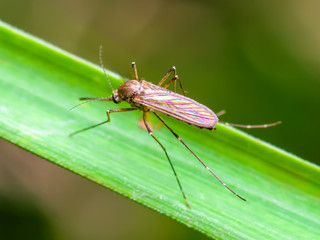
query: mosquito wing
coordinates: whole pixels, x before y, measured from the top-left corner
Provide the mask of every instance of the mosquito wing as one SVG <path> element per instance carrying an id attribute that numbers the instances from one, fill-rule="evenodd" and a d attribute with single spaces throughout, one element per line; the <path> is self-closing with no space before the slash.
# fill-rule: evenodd
<path id="1" fill-rule="evenodd" d="M 135 97 L 134 101 L 137 103 L 166 114 L 167 115 L 195 126 L 203 128 L 213 129 L 217 123 L 218 119 L 214 112 L 207 107 L 199 103 L 194 100 L 169 90 L 150 83 L 143 80 L 143 91 Z"/>

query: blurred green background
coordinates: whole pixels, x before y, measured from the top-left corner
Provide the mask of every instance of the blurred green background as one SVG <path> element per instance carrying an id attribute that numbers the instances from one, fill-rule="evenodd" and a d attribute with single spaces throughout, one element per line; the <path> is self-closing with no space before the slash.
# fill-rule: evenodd
<path id="1" fill-rule="evenodd" d="M 156 84 L 172 66 L 176 66 L 184 87 L 189 96 L 208 106 L 216 112 L 224 109 L 228 112 L 220 119 L 242 124 L 258 124 L 282 120 L 283 124 L 275 128 L 251 130 L 247 132 L 312 162 L 320 164 L 319 139 L 320 132 L 317 120 L 320 116 L 320 27 L 320 2 L 315 0 L 297 1 L 213 1 L 205 0 L 171 1 L 151 0 L 147 1 L 59 0 L 54 1 L 32 0 L 1 0 L 0 16 L 2 20 L 86 59 L 98 64 L 99 44 L 104 45 L 104 60 L 106 67 L 127 77 L 131 76 L 130 62 L 136 61 L 140 77 Z M 32 155 L 2 140 L 0 141 L 0 239 L 15 233 L 15 239 L 192 239 L 205 239 L 205 237 L 171 220 Z"/>

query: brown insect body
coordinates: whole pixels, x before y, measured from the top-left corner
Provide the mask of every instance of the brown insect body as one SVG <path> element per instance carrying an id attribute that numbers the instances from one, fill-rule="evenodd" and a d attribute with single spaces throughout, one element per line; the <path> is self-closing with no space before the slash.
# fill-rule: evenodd
<path id="1" fill-rule="evenodd" d="M 207 107 L 190 98 L 186 97 L 179 78 L 176 74 L 176 70 L 173 66 L 156 86 L 151 83 L 144 80 L 139 80 L 135 63 L 132 63 L 133 73 L 134 79 L 127 81 L 118 87 L 118 89 L 112 91 L 113 93 L 111 97 L 94 98 L 88 97 L 80 98 L 80 100 L 95 101 L 112 101 L 115 103 L 119 103 L 122 101 L 127 101 L 133 108 L 120 108 L 108 110 L 106 111 L 108 119 L 105 121 L 95 125 L 82 129 L 70 134 L 70 136 L 101 125 L 110 121 L 110 114 L 116 112 L 124 112 L 138 110 L 143 111 L 143 123 L 150 136 L 158 143 L 163 150 L 168 160 L 186 204 L 189 208 L 190 206 L 171 160 L 165 148 L 162 144 L 153 134 L 153 132 L 147 122 L 148 112 L 153 113 L 168 129 L 199 161 L 214 177 L 236 196 L 245 201 L 247 201 L 236 193 L 223 182 L 186 144 L 156 112 L 157 111 L 161 112 L 167 115 L 187 123 L 202 128 L 213 129 L 219 120 L 217 116 L 223 115 L 223 111 L 216 114 Z M 269 124 L 257 125 L 243 125 L 223 122 L 224 124 L 234 126 L 248 128 L 263 128 L 277 125 L 279 122 Z M 183 95 L 176 93 L 176 84 L 177 80 L 179 84 Z M 171 73 L 172 71 L 174 73 L 174 77 L 166 83 L 165 82 Z M 167 89 L 171 83 L 174 83 L 174 92 Z M 104 72 L 105 70 L 102 63 L 101 52 L 100 50 L 100 59 Z M 113 89 L 110 81 L 107 75 L 105 74 L 109 82 L 111 88 Z"/>
<path id="2" fill-rule="evenodd" d="M 113 91 L 113 98 L 114 98 L 116 103 L 120 103 L 122 101 L 126 101 L 132 105 L 134 102 L 133 98 L 142 91 L 142 86 L 140 82 L 141 81 L 133 80 L 129 80 L 119 86 L 119 88 Z"/>
<path id="3" fill-rule="evenodd" d="M 143 80 L 129 80 L 121 85 L 118 89 L 113 91 L 113 96 L 114 102 L 118 103 L 122 101 L 126 101 L 131 104 L 132 107 L 137 108 L 145 112 L 152 110 L 150 109 L 156 110 L 174 118 L 195 126 L 212 130 L 218 122 L 218 118 L 212 110 L 192 99 L 162 87 Z"/>

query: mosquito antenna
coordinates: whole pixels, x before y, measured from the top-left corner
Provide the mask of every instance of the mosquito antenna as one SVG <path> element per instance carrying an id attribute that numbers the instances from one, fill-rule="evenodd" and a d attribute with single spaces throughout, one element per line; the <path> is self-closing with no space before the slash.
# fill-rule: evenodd
<path id="1" fill-rule="evenodd" d="M 222 123 L 226 125 L 238 127 L 245 128 L 265 128 L 275 126 L 282 123 L 281 121 L 276 122 L 268 124 L 254 125 L 247 125 L 237 124 L 221 121 L 218 122 Z"/>
<path id="2" fill-rule="evenodd" d="M 108 101 L 112 99 L 111 97 L 107 97 L 95 98 L 85 97 L 81 97 L 83 98 L 79 98 L 79 100 L 87 100 L 84 102 L 82 102 L 76 105 L 69 109 L 69 111 L 70 111 L 79 106 L 90 102 L 97 101 Z"/>
<path id="3" fill-rule="evenodd" d="M 113 92 L 114 90 L 112 86 L 111 82 L 107 74 L 106 75 L 106 71 L 103 63 L 102 55 L 103 51 L 103 47 L 104 46 L 100 45 L 99 55 L 100 63 L 106 78 L 107 78 L 107 79 L 112 90 Z"/>

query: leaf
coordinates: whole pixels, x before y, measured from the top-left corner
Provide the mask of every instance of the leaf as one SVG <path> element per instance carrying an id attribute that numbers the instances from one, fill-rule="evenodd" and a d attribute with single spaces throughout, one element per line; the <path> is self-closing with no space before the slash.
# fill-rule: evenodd
<path id="1" fill-rule="evenodd" d="M 99 102 L 82 105 L 71 111 L 67 110 L 77 104 L 77 97 L 99 97 L 112 95 L 110 88 L 101 69 L 97 66 L 1 22 L 0 27 L 0 84 L 1 102 L 0 106 L 1 120 L 0 131 L 1 137 L 31 152 L 103 186 L 111 189 L 129 198 L 170 217 L 215 239 L 316 239 L 320 234 L 319 168 L 293 155 L 235 129 L 221 125 L 213 132 L 192 127 L 173 119 L 165 118 L 168 123 L 203 161 L 236 192 L 247 199 L 246 203 L 232 194 L 213 177 L 174 137 L 164 126 L 154 133 L 168 150 L 192 209 L 186 207 L 172 172 L 163 152 L 159 146 L 138 124 L 142 112 L 112 113 L 110 123 L 70 137 L 70 133 L 106 119 L 105 110 L 129 105 Z M 117 87 L 124 81 L 120 76 L 108 71 L 113 87 Z"/>

